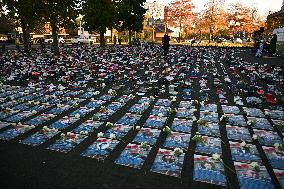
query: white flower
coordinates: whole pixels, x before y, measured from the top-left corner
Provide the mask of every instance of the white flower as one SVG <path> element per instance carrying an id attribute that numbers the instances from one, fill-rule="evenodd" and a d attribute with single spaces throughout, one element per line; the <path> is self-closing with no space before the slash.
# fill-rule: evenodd
<path id="1" fill-rule="evenodd" d="M 280 145 L 279 143 L 275 143 L 274 146 L 277 150 L 278 149 Z"/>
<path id="2" fill-rule="evenodd" d="M 61 137 L 65 137 L 65 134 L 63 133 L 60 134 Z"/>
<path id="3" fill-rule="evenodd" d="M 110 89 L 108 90 L 108 94 L 110 94 L 114 91 L 111 89 Z"/>
<path id="4" fill-rule="evenodd" d="M 163 116 L 162 112 L 161 114 L 160 112 L 158 115 L 159 118 L 162 118 Z"/>
<path id="5" fill-rule="evenodd" d="M 75 118 L 78 119 L 80 118 L 80 114 L 75 114 Z"/>
<path id="6" fill-rule="evenodd" d="M 107 127 L 109 128 L 113 126 L 113 123 L 109 122 L 107 122 L 106 124 L 106 128 Z"/>
<path id="7" fill-rule="evenodd" d="M 246 147 L 246 145 L 247 145 L 245 141 L 244 141 L 239 145 L 242 147 Z"/>
<path id="8" fill-rule="evenodd" d="M 183 152 L 184 151 L 180 148 L 176 148 L 174 149 L 174 153 L 176 156 L 180 156 Z"/>
<path id="9" fill-rule="evenodd" d="M 134 126 L 134 129 L 138 131 L 142 128 L 139 126 Z"/>
<path id="10" fill-rule="evenodd" d="M 214 160 L 220 160 L 220 155 L 218 154 L 213 154 L 212 157 Z"/>
<path id="11" fill-rule="evenodd" d="M 93 98 L 90 99 L 92 102 L 96 100 Z"/>
<path id="12" fill-rule="evenodd" d="M 98 139 L 99 138 L 103 137 L 104 133 L 103 132 L 99 132 L 97 135 Z"/>
<path id="13" fill-rule="evenodd" d="M 253 168 L 258 168 L 259 166 L 260 165 L 256 162 L 252 162 L 251 164 L 250 162 L 250 166 Z"/>
<path id="14" fill-rule="evenodd" d="M 33 109 L 32 114 L 37 114 L 37 112 L 38 111 L 34 110 Z"/>
<path id="15" fill-rule="evenodd" d="M 31 125 L 30 128 L 34 129 L 36 127 L 33 125 Z"/>
<path id="16" fill-rule="evenodd" d="M 116 135 L 113 133 L 111 133 L 109 137 L 110 137 L 111 140 L 115 140 L 116 139 Z"/>
<path id="17" fill-rule="evenodd" d="M 150 96 L 151 101 L 152 100 L 155 100 L 155 97 L 154 96 Z"/>
<path id="18" fill-rule="evenodd" d="M 99 91 L 94 91 L 96 92 L 93 94 L 98 95 L 101 93 Z"/>
<path id="19" fill-rule="evenodd" d="M 135 97 L 133 94 L 129 94 L 131 95 L 127 96 L 131 99 Z"/>
<path id="20" fill-rule="evenodd" d="M 45 131 L 49 131 L 50 129 L 46 126 L 44 126 L 43 129 Z"/>
<path id="21" fill-rule="evenodd" d="M 199 111 L 196 109 L 192 109 L 192 111 L 193 113 Z"/>
<path id="22" fill-rule="evenodd" d="M 174 102 L 178 99 L 176 98 L 178 97 L 174 96 L 171 101 Z"/>
<path id="23" fill-rule="evenodd" d="M 56 116 L 52 114 L 48 114 L 49 119 L 50 118 L 54 118 Z"/>
<path id="24" fill-rule="evenodd" d="M 88 135 L 88 132 L 86 131 L 82 131 L 81 130 L 80 135 Z"/>
<path id="25" fill-rule="evenodd" d="M 255 140 L 259 139 L 258 138 L 258 135 L 254 134 L 253 134 L 252 138 Z"/>
<path id="26" fill-rule="evenodd" d="M 192 116 L 192 118 L 193 122 L 197 121 L 197 120 L 196 116 Z"/>

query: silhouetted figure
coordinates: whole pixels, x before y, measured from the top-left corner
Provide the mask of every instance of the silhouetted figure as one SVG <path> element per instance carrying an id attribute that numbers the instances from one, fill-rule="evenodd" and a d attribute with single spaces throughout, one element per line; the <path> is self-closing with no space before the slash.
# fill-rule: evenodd
<path id="1" fill-rule="evenodd" d="M 119 37 L 118 40 L 119 45 L 121 45 L 122 41 L 121 37 Z"/>
<path id="2" fill-rule="evenodd" d="M 169 44 L 170 38 L 167 33 L 166 33 L 163 38 L 162 40 L 163 44 L 164 55 L 165 57 L 168 53 L 169 49 Z"/>
<path id="3" fill-rule="evenodd" d="M 116 45 L 117 39 L 115 34 L 113 39 L 114 45 Z"/>
<path id="4" fill-rule="evenodd" d="M 278 35 L 274 34 L 270 42 L 269 49 L 269 53 L 271 57 L 274 53 L 275 55 L 276 50 L 277 36 Z"/>

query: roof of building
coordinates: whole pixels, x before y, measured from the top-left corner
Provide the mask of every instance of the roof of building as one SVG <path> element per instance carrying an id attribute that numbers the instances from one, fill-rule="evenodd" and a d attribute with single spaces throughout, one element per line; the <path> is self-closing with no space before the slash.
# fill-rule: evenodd
<path id="1" fill-rule="evenodd" d="M 163 34 L 165 31 L 165 26 L 163 25 L 158 25 L 156 26 L 155 27 L 155 32 L 158 33 L 162 32 Z M 173 31 L 168 28 L 167 27 L 167 31 L 165 32 L 169 33 L 173 33 L 175 31 Z"/>

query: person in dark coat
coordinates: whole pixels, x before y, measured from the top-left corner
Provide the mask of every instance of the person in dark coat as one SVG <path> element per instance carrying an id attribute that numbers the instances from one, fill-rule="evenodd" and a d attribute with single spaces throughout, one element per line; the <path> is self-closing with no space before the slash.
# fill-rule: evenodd
<path id="1" fill-rule="evenodd" d="M 163 45 L 164 55 L 165 57 L 168 53 L 169 49 L 169 44 L 170 38 L 167 33 L 164 35 L 162 42 L 163 42 Z"/>
<path id="2" fill-rule="evenodd" d="M 275 55 L 276 50 L 277 36 L 278 35 L 274 34 L 270 42 L 269 49 L 269 53 L 271 57 L 274 53 Z"/>
<path id="3" fill-rule="evenodd" d="M 115 34 L 113 39 L 114 45 L 116 45 L 117 39 Z"/>

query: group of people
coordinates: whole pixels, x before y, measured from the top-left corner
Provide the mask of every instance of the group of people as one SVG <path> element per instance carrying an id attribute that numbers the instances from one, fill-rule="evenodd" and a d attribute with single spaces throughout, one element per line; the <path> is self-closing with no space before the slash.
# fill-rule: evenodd
<path id="1" fill-rule="evenodd" d="M 256 41 L 256 47 L 257 47 L 255 56 L 260 58 L 261 57 L 263 56 L 264 52 L 267 52 L 269 56 L 273 56 L 276 52 L 277 36 L 278 35 L 274 34 L 271 39 L 269 44 L 268 42 L 267 44 L 266 40 L 265 42 L 262 36 L 257 40 Z"/>

